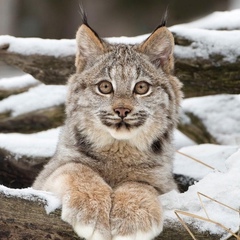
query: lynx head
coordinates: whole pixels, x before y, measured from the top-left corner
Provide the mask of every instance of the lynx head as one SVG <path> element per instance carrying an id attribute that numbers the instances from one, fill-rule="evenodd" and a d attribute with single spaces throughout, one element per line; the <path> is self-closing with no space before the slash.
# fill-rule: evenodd
<path id="1" fill-rule="evenodd" d="M 166 137 L 172 130 L 176 122 L 179 102 L 181 98 L 181 85 L 176 77 L 172 76 L 174 63 L 173 56 L 173 52 L 174 40 L 172 35 L 165 25 L 160 25 L 146 40 L 139 44 L 132 45 L 128 44 L 111 44 L 105 40 L 101 39 L 91 27 L 85 22 L 79 29 L 76 36 L 77 44 L 76 69 L 76 74 L 69 79 L 69 91 L 67 105 L 67 113 L 69 122 L 76 127 L 78 131 L 85 135 L 91 142 L 100 142 L 104 136 L 106 141 L 117 140 L 140 142 L 135 139 L 151 143 L 164 136 Z"/>

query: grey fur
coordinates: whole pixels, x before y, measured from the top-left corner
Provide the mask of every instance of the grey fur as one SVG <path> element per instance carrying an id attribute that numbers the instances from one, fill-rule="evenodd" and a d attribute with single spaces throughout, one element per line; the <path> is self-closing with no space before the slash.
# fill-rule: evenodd
<path id="1" fill-rule="evenodd" d="M 78 50 L 76 62 L 77 72 L 68 81 L 68 94 L 66 104 L 66 121 L 61 133 L 56 153 L 37 178 L 33 186 L 37 189 L 54 191 L 47 181 L 56 170 L 71 162 L 80 163 L 90 168 L 95 172 L 113 189 L 126 182 L 138 182 L 153 186 L 161 194 L 176 188 L 172 175 L 172 164 L 174 153 L 174 149 L 172 145 L 172 135 L 177 122 L 179 105 L 182 97 L 181 86 L 177 78 L 172 75 L 173 69 L 173 38 L 169 31 L 164 27 L 154 32 L 144 43 L 137 45 L 109 44 L 91 33 L 91 29 L 86 26 L 82 26 L 77 33 Z M 143 96 L 132 93 L 135 82 L 146 81 L 151 85 L 149 93 Z M 105 95 L 98 92 L 97 85 L 101 80 L 106 80 L 112 83 L 114 89 L 113 93 Z M 115 107 L 126 107 L 132 110 L 123 123 L 114 111 Z"/>

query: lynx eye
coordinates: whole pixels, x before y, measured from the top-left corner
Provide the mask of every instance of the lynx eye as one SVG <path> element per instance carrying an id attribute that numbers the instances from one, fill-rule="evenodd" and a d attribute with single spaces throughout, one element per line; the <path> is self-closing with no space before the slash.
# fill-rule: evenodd
<path id="1" fill-rule="evenodd" d="M 140 82 L 139 82 L 135 85 L 134 92 L 137 94 L 141 95 L 145 94 L 149 91 L 150 85 L 149 83 L 142 81 Z"/>
<path id="2" fill-rule="evenodd" d="M 101 81 L 98 85 L 98 91 L 99 89 L 100 93 L 105 94 L 109 94 L 113 92 L 113 88 L 111 83 L 108 81 Z"/>

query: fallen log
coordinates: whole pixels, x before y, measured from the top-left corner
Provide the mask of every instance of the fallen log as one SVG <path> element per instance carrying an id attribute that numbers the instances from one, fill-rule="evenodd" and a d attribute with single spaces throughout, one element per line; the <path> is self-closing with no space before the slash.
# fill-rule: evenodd
<path id="1" fill-rule="evenodd" d="M 68 240 L 79 239 L 76 234 L 72 231 L 71 227 L 60 219 L 60 211 L 58 210 L 47 215 L 44 206 L 44 199 L 40 199 L 39 197 L 35 197 L 35 201 L 26 200 L 19 197 L 10 196 L 0 193 L 0 203 L 1 207 L 0 222 L 0 239 L 29 239 L 63 239 Z"/>
<path id="2" fill-rule="evenodd" d="M 23 87 L 25 88 L 20 88 L 16 89 L 6 90 L 0 89 L 0 100 L 1 100 L 8 97 L 12 95 L 19 94 L 27 91 L 30 87 Z"/>
<path id="3" fill-rule="evenodd" d="M 178 127 L 180 131 L 186 135 L 190 138 L 195 142 L 199 144 L 204 143 L 211 143 L 223 145 L 240 145 L 240 139 L 239 112 L 238 110 L 240 107 L 239 95 L 229 94 L 222 94 L 220 95 L 208 96 L 193 98 L 185 99 L 182 104 L 180 119 Z"/>
<path id="4" fill-rule="evenodd" d="M 59 209 L 47 215 L 44 206 L 45 200 L 36 195 L 34 200 L 27 200 L 20 197 L 8 195 L 0 192 L 0 203 L 1 207 L 0 224 L 0 239 L 61 239 L 68 240 L 79 239 L 72 229 L 71 226 L 61 220 L 60 215 L 61 211 Z M 164 230 L 155 240 L 160 240 L 179 239 L 190 240 L 193 238 L 188 233 L 181 225 L 180 223 L 171 224 L 166 222 L 164 226 Z M 218 235 L 214 235 L 206 232 L 204 233 L 199 232 L 191 226 L 189 226 L 197 239 L 219 240 L 222 236 Z"/>
<path id="5" fill-rule="evenodd" d="M 57 106 L 53 106 L 49 108 L 43 109 L 38 110 L 24 114 L 12 117 L 11 112 L 1 113 L 0 114 L 0 132 L 5 133 L 17 132 L 24 133 L 32 133 L 41 131 L 58 127 L 63 125 L 65 117 L 64 106 L 65 105 L 59 105 Z"/>
<path id="6" fill-rule="evenodd" d="M 178 125 L 178 128 L 180 131 L 191 139 L 198 144 L 207 143 L 209 143 L 218 144 L 217 140 L 210 134 L 202 122 L 198 117 L 193 114 L 188 112 L 189 113 L 184 113 L 189 117 L 190 121 L 189 123 L 185 123 L 180 121 Z"/>

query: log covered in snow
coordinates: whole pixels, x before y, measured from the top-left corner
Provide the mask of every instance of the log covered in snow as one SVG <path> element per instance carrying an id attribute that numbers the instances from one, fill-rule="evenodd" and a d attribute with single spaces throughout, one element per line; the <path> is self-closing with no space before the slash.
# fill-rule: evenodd
<path id="1" fill-rule="evenodd" d="M 175 46 L 176 74 L 184 84 L 184 92 L 186 97 L 199 96 L 223 93 L 240 93 L 240 24 L 232 20 L 238 18 L 240 10 L 236 10 L 231 12 L 214 14 L 205 20 L 188 24 L 177 25 L 169 28 L 175 37 L 176 47 Z M 65 84 L 68 78 L 75 71 L 74 62 L 76 48 L 75 40 L 48 40 L 32 38 L 16 38 L 8 36 L 0 36 L 0 59 L 8 64 L 15 66 L 30 74 L 45 84 Z M 148 35 L 129 38 L 111 38 L 105 40 L 112 42 L 137 43 L 143 41 Z M 207 28 L 206 21 L 216 22 Z"/>

